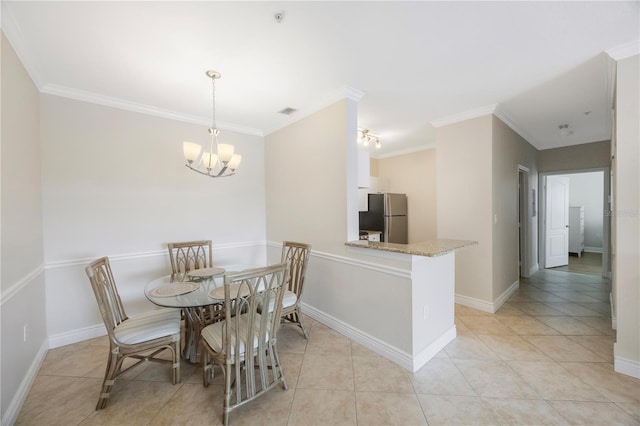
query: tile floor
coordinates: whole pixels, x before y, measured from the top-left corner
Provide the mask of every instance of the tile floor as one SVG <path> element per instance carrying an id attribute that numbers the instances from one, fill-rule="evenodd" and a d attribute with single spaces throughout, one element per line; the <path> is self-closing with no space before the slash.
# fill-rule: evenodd
<path id="1" fill-rule="evenodd" d="M 570 254 L 568 259 L 569 263 L 565 266 L 550 268 L 555 271 L 566 271 L 584 274 L 596 275 L 601 276 L 602 274 L 602 253 L 597 253 L 583 252 L 580 257 L 574 254 Z"/>
<path id="2" fill-rule="evenodd" d="M 232 425 L 349 425 L 388 424 L 411 425 L 500 424 L 538 425 L 545 424 L 640 425 L 640 380 L 612 372 L 614 333 L 610 327 L 609 282 L 594 276 L 543 270 L 529 280 L 522 280 L 519 291 L 494 315 L 457 305 L 456 310 L 458 337 L 418 372 L 412 374 L 325 326 L 308 318 L 310 337 L 307 342 L 295 327 L 282 327 L 279 337 L 279 347 L 289 390 L 275 389 L 231 414 Z M 220 374 L 208 388 L 202 388 L 200 369 L 183 363 L 181 384 L 171 385 L 168 366 L 148 363 L 118 379 L 107 409 L 94 411 L 104 371 L 108 345 L 104 337 L 68 346 L 50 350 L 17 420 L 18 425 L 161 425 L 170 424 L 213 425 L 221 423 L 222 393 Z"/>

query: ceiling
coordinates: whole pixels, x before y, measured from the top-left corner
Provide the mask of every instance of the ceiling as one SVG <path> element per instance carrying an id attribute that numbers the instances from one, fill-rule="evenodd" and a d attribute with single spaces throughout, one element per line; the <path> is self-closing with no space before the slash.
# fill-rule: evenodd
<path id="1" fill-rule="evenodd" d="M 211 122 L 211 83 L 204 72 L 212 68 L 223 74 L 216 86 L 216 110 L 219 127 L 266 135 L 346 95 L 361 97 L 358 108 L 359 125 L 380 136 L 383 148 L 371 154 L 378 157 L 434 146 L 434 126 L 492 111 L 539 149 L 597 141 L 609 138 L 613 62 L 605 52 L 611 49 L 638 50 L 640 2 L 396 2 L 151 2 L 21 2 L 2 1 L 2 28 L 41 91 L 196 122 Z M 574 134 L 560 137 L 558 126 L 567 123 Z M 289 116 L 278 113 L 287 106 L 298 111 Z M 275 18 L 277 12 L 284 16 L 280 23 Z"/>

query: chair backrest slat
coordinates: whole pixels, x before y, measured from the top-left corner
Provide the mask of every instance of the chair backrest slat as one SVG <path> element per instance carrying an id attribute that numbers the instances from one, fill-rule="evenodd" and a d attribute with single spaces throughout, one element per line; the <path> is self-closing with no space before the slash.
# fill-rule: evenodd
<path id="1" fill-rule="evenodd" d="M 282 248 L 281 262 L 285 262 L 289 264 L 289 269 L 290 277 L 288 287 L 289 290 L 296 294 L 299 299 L 302 295 L 303 287 L 309 256 L 311 246 L 307 244 L 288 241 L 284 241 Z"/>
<path id="2" fill-rule="evenodd" d="M 168 243 L 168 248 L 173 274 L 185 273 L 197 269 L 212 267 L 212 240 L 203 240 L 201 241 L 195 241 L 172 243 Z"/>
<path id="3" fill-rule="evenodd" d="M 268 361 L 265 354 L 270 352 L 266 348 L 275 341 L 280 324 L 283 293 L 289 277 L 287 262 L 275 265 L 225 275 L 225 328 L 223 332 L 223 341 L 224 353 L 235 366 L 236 384 L 244 383 L 236 388 L 237 403 L 255 396 L 257 392 L 268 387 Z M 260 371 L 259 377 L 260 387 L 256 386 L 254 372 L 256 360 Z M 245 351 L 252 351 L 257 342 L 256 356 L 246 355 Z M 245 364 L 246 377 L 241 377 L 239 366 Z"/>
<path id="4" fill-rule="evenodd" d="M 114 339 L 113 330 L 120 324 L 128 318 L 126 314 L 113 277 L 108 257 L 103 257 L 93 262 L 85 268 L 85 270 L 89 278 L 99 306 L 100 312 L 108 332 L 110 339 Z"/>

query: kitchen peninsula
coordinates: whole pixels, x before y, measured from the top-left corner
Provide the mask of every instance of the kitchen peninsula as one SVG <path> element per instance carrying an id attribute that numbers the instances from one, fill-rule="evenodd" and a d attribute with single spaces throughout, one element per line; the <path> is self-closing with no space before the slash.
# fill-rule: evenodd
<path id="1" fill-rule="evenodd" d="M 352 253 L 366 256 L 387 257 L 398 259 L 410 264 L 410 300 L 405 301 L 406 309 L 411 314 L 407 316 L 406 326 L 411 328 L 411 350 L 404 365 L 415 372 L 424 365 L 457 336 L 454 317 L 455 283 L 455 251 L 468 246 L 477 245 L 476 241 L 437 239 L 413 244 L 400 244 L 366 241 L 362 240 L 344 243 Z M 386 315 L 394 315 L 388 311 Z"/>

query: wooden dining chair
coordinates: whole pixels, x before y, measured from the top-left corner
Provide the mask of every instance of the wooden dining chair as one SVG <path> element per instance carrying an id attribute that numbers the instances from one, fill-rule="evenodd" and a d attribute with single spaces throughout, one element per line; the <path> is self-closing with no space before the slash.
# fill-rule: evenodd
<path id="1" fill-rule="evenodd" d="M 296 242 L 284 241 L 282 247 L 281 262 L 286 262 L 289 266 L 289 273 L 290 275 L 288 285 L 283 297 L 282 319 L 296 324 L 302 329 L 304 337 L 308 339 L 308 332 L 305 328 L 303 322 L 303 317 L 300 305 L 311 246 L 307 244 Z"/>
<path id="2" fill-rule="evenodd" d="M 173 371 L 173 385 L 180 381 L 180 310 L 167 308 L 150 311 L 134 317 L 128 317 L 126 313 L 117 289 L 108 258 L 103 257 L 86 266 L 85 271 L 90 280 L 109 339 L 110 347 L 106 369 L 101 392 L 96 408 L 98 410 L 106 407 L 113 386 L 117 377 L 144 361 L 151 361 L 171 364 Z M 122 369 L 124 359 L 129 357 L 139 360 L 127 368 Z M 172 356 L 170 360 L 155 357 L 165 350 L 169 350 Z"/>
<path id="3" fill-rule="evenodd" d="M 171 262 L 172 272 L 175 276 L 189 272 L 196 269 L 213 267 L 212 248 L 212 240 L 202 240 L 200 241 L 178 242 L 168 244 L 169 257 Z"/>
<path id="4" fill-rule="evenodd" d="M 224 288 L 224 302 L 225 320 L 206 326 L 202 331 L 203 345 L 203 384 L 207 387 L 213 376 L 213 364 L 219 365 L 223 372 L 225 384 L 224 413 L 223 420 L 225 426 L 229 425 L 229 415 L 233 410 L 268 391 L 280 383 L 287 390 L 284 374 L 277 352 L 276 337 L 280 325 L 283 291 L 289 276 L 287 263 L 263 267 L 225 275 Z"/>
<path id="5" fill-rule="evenodd" d="M 168 243 L 168 248 L 172 271 L 172 277 L 177 280 L 187 280 L 186 273 L 198 269 L 213 267 L 212 244 L 212 240 L 200 240 L 198 241 L 192 241 Z M 200 334 L 203 327 L 212 323 L 223 319 L 224 315 L 221 304 L 211 304 L 213 305 L 204 306 L 187 310 L 183 310 L 183 317 L 186 319 L 185 324 L 188 329 L 189 338 L 194 340 L 199 347 Z M 193 353 L 188 349 L 192 346 L 187 344 L 184 349 L 184 356 L 188 358 L 191 362 L 197 362 L 198 358 L 198 353 Z"/>

